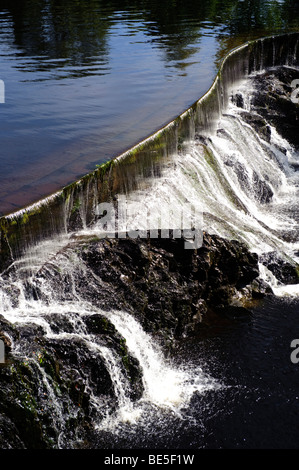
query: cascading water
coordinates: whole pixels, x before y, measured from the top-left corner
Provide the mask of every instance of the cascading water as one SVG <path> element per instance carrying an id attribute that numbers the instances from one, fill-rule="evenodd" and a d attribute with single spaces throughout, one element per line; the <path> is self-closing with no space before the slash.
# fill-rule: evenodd
<path id="1" fill-rule="evenodd" d="M 54 348 L 54 352 L 70 348 L 75 351 L 70 355 L 76 355 L 76 359 L 69 363 L 64 364 L 62 355 L 62 368 L 78 389 L 84 382 L 84 394 L 88 395 L 88 414 L 91 414 L 95 431 L 100 436 L 109 432 L 116 434 L 124 426 L 146 425 L 150 417 L 161 415 L 161 422 L 164 422 L 163 413 L 173 413 L 180 417 L 180 410 L 187 406 L 194 393 L 202 393 L 211 389 L 216 389 L 221 386 L 195 365 L 181 366 L 166 358 L 163 350 L 128 312 L 110 310 L 106 311 L 81 296 L 81 284 L 84 283 L 97 293 L 102 281 L 94 275 L 72 249 L 65 247 L 56 257 L 36 273 L 23 280 L 24 270 L 22 265 L 19 273 L 15 268 L 6 279 L 2 279 L 1 290 L 1 306 L 0 315 L 15 328 L 11 335 L 7 334 L 12 343 L 13 352 L 19 360 L 34 370 L 41 382 L 38 399 L 47 398 L 49 405 L 44 407 L 52 414 L 55 445 L 61 448 L 69 446 L 80 446 L 80 437 L 72 437 L 66 421 L 79 419 L 80 412 L 69 398 L 65 401 L 61 402 L 61 383 L 56 382 L 52 362 L 47 370 L 44 348 Z M 142 381 L 139 385 L 140 390 L 135 390 L 132 376 L 128 370 L 131 360 L 128 355 L 132 356 L 141 372 Z M 105 380 L 109 382 L 107 395 L 103 394 L 102 387 L 93 374 L 108 374 Z M 101 331 L 91 328 L 92 322 L 97 322 L 100 314 Z M 57 272 L 62 280 L 67 275 L 67 285 L 54 281 Z M 14 339 L 17 330 L 17 340 Z"/>
<path id="2" fill-rule="evenodd" d="M 134 405 L 125 401 L 122 402 L 116 420 L 114 418 L 102 422 L 98 428 L 106 431 L 110 428 L 114 429 L 122 422 L 128 422 L 135 424 L 141 421 L 145 423 L 152 418 L 151 415 L 155 415 L 159 409 L 163 412 L 170 411 L 176 415 L 182 417 L 180 410 L 187 406 L 195 392 L 203 393 L 207 390 L 221 388 L 219 384 L 211 378 L 204 374 L 200 368 L 191 365 L 178 367 L 173 367 L 170 361 L 165 360 L 163 352 L 157 344 L 153 341 L 151 337 L 144 332 L 139 323 L 125 312 L 114 311 L 116 312 L 109 312 L 108 317 L 126 340 L 126 343 L 129 349 L 139 362 L 142 372 L 144 391 L 142 398 L 138 403 Z"/>
<path id="3" fill-rule="evenodd" d="M 92 424 L 93 439 L 98 446 L 115 435 L 121 441 L 123 433 L 149 432 L 148 423 L 156 430 L 160 427 L 167 428 L 170 417 L 180 420 L 191 419 L 188 407 L 195 395 L 222 390 L 224 386 L 209 376 L 196 364 L 188 362 L 182 365 L 166 358 L 165 351 L 129 312 L 110 307 L 114 293 L 107 300 L 107 309 L 99 307 L 98 298 L 106 282 L 104 277 L 91 270 L 77 254 L 76 243 L 86 244 L 100 233 L 99 223 L 87 228 L 87 224 L 73 236 L 67 233 L 29 248 L 25 254 L 2 273 L 0 284 L 0 314 L 12 327 L 5 330 L 12 351 L 19 361 L 19 369 L 11 369 L 11 373 L 21 374 L 39 376 L 40 387 L 35 392 L 38 405 L 25 396 L 22 410 L 40 409 L 43 402 L 52 432 L 48 439 L 54 447 L 82 447 L 80 421 L 83 411 Z M 187 203 L 203 212 L 203 230 L 228 239 L 238 239 L 261 256 L 275 251 L 294 263 L 299 262 L 298 215 L 298 149 L 282 136 L 271 123 L 263 121 L 250 100 L 256 90 L 253 75 L 236 83 L 230 91 L 231 99 L 219 120 L 216 130 L 197 135 L 170 158 L 158 177 L 151 179 L 126 195 L 128 201 L 138 202 L 138 209 L 127 221 L 127 229 L 147 230 L 152 225 L 151 216 L 156 221 L 182 211 Z M 276 294 L 298 293 L 298 285 L 285 287 L 262 263 L 259 272 L 272 286 Z M 72 362 L 62 362 L 68 348 L 71 352 Z M 56 363 L 45 352 L 47 347 L 57 359 Z M 23 379 L 29 397 L 31 384 Z M 256 120 L 250 121 L 248 116 L 256 116 Z"/>
<path id="4" fill-rule="evenodd" d="M 209 233 L 215 233 L 225 238 L 243 241 L 252 250 L 260 255 L 275 251 L 296 263 L 299 261 L 298 216 L 297 206 L 299 181 L 298 164 L 299 158 L 298 149 L 281 136 L 273 125 L 265 122 L 251 104 L 251 95 L 258 92 L 253 83 L 257 74 L 252 74 L 249 78 L 239 82 L 231 90 L 231 101 L 218 123 L 215 133 L 197 137 L 188 144 L 187 150 L 176 155 L 160 177 L 152 180 L 151 191 L 145 190 L 136 191 L 128 195 L 128 200 L 140 208 L 127 223 L 128 228 L 149 230 L 157 216 L 162 220 L 167 212 L 180 213 L 187 202 L 203 212 L 202 228 Z M 271 284 L 278 295 L 280 290 L 278 281 L 261 265 L 261 272 Z M 248 121 L 249 116 L 254 122 L 255 118 L 262 127 L 259 133 Z M 236 104 L 236 96 L 243 101 L 241 107 Z M 290 288 L 294 294 L 298 286 Z M 286 292 L 285 286 L 281 286 L 281 292 Z"/>

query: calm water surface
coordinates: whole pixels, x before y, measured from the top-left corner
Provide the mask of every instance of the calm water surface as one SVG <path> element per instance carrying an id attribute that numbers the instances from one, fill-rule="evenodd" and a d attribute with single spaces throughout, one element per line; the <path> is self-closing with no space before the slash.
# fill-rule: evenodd
<path id="1" fill-rule="evenodd" d="M 251 38 L 299 29 L 299 7 L 296 1 L 225 1 L 209 0 L 159 1 L 155 0 L 138 2 L 116 1 L 29 0 L 25 1 L 16 0 L 0 2 L 0 77 L 5 83 L 5 104 L 0 105 L 1 126 L 0 169 L 0 214 L 10 213 L 55 191 L 94 169 L 96 165 L 117 155 L 174 118 L 200 97 L 211 85 L 220 61 L 228 50 Z"/>

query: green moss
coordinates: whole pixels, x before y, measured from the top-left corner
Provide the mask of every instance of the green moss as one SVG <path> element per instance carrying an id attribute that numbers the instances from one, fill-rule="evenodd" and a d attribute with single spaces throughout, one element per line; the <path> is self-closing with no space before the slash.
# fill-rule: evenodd
<path id="1" fill-rule="evenodd" d="M 63 192 L 65 203 L 67 205 L 68 205 L 70 201 L 71 195 L 70 193 Z"/>
<path id="2" fill-rule="evenodd" d="M 7 219 L 4 217 L 2 217 L 0 221 L 0 227 L 1 231 L 5 234 L 7 234 L 8 230 L 8 224 L 9 226 Z"/>
<path id="3" fill-rule="evenodd" d="M 45 371 L 56 383 L 60 382 L 59 369 L 59 365 L 57 362 L 46 350 L 41 350 L 43 351 L 40 351 L 37 357 L 38 361 L 40 365 Z"/>
<path id="4" fill-rule="evenodd" d="M 23 408 L 28 412 L 36 417 L 37 411 L 36 412 L 37 405 L 36 401 L 34 397 L 34 392 L 32 384 L 32 372 L 29 365 L 26 361 L 21 361 L 19 362 L 15 362 L 11 367 L 13 388 L 11 393 L 16 396 L 19 400 L 22 408 Z"/>
<path id="5" fill-rule="evenodd" d="M 79 199 L 80 198 L 77 198 L 74 203 L 71 211 L 71 214 L 73 214 L 77 211 L 78 211 L 81 205 L 81 203 Z"/>
<path id="6" fill-rule="evenodd" d="M 27 212 L 24 212 L 23 217 L 22 215 L 21 223 L 24 225 L 28 223 L 29 221 L 29 216 Z"/>
<path id="7" fill-rule="evenodd" d="M 104 331 L 108 331 L 108 329 L 110 325 L 110 324 L 107 319 L 103 317 L 102 320 L 102 327 Z"/>
<path id="8" fill-rule="evenodd" d="M 109 161 L 102 164 L 97 164 L 96 167 L 96 172 L 98 175 L 99 176 L 103 176 L 112 168 L 114 164 L 113 160 L 109 160 Z"/>
<path id="9" fill-rule="evenodd" d="M 125 338 L 122 338 L 120 341 L 120 351 L 122 362 L 126 370 L 130 373 L 130 363 L 128 355 L 128 351 Z"/>

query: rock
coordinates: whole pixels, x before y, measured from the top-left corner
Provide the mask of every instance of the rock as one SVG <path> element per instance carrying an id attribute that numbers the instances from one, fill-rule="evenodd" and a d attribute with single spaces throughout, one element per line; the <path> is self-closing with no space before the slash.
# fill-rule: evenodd
<path id="1" fill-rule="evenodd" d="M 0 315 L 0 338 L 13 338 L 21 353 L 16 355 L 12 349 L 0 368 L 0 441 L 4 448 L 9 448 L 9 442 L 16 448 L 42 449 L 55 447 L 62 431 L 64 435 L 68 436 L 69 442 L 77 442 L 76 433 L 87 440 L 95 418 L 99 420 L 117 408 L 118 402 L 109 369 L 100 352 L 96 348 L 97 344 L 114 351 L 115 357 L 119 357 L 119 364 L 130 385 L 129 395 L 131 400 L 137 400 L 142 396 L 143 390 L 142 375 L 138 361 L 128 352 L 125 339 L 118 333 L 113 325 L 101 315 L 87 315 L 82 317 L 78 314 L 77 322 L 74 313 L 70 311 L 59 318 L 59 314 L 51 314 L 48 319 L 51 326 L 53 320 L 53 333 L 61 333 L 56 337 L 48 337 L 41 326 L 29 323 L 17 323 L 13 326 Z M 94 336 L 94 346 L 91 350 L 85 339 L 77 335 L 79 325 L 86 328 L 86 332 Z M 95 415 L 95 406 L 92 399 L 91 390 L 99 404 Z"/>
<path id="2" fill-rule="evenodd" d="M 245 246 L 236 241 L 230 242 L 215 236 L 204 234 L 202 247 L 195 251 L 184 249 L 184 239 L 105 239 L 86 244 L 75 244 L 69 246 L 70 254 L 74 249 L 85 267 L 85 273 L 93 282 L 85 282 L 80 272 L 71 274 L 79 296 L 92 302 L 102 309 L 121 309 L 132 313 L 140 322 L 145 330 L 170 337 L 180 335 L 184 327 L 199 315 L 204 317 L 203 305 L 210 307 L 221 305 L 228 305 L 235 291 L 252 282 L 259 274 L 257 260 L 257 256 L 249 252 Z M 45 277 L 55 291 L 61 291 L 60 295 L 64 299 L 69 285 L 69 279 L 62 274 L 53 276 L 45 265 L 39 276 Z M 87 327 L 98 334 L 107 334 L 105 320 L 99 316 L 87 320 Z M 59 264 L 59 255 L 55 261 Z"/>
<path id="3" fill-rule="evenodd" d="M 260 178 L 256 172 L 253 172 L 253 192 L 254 196 L 259 202 L 263 204 L 268 203 L 272 200 L 274 194 L 269 184 L 265 181 L 261 179 Z"/>
<path id="4" fill-rule="evenodd" d="M 43 326 L 32 323 L 17 323 L 13 326 L 0 316 L 1 338 L 5 339 L 7 347 L 11 347 L 10 338 L 17 343 L 23 357 L 15 357 L 12 349 L 9 354 L 9 361 L 0 368 L 0 418 L 5 415 L 8 425 L 5 431 L 0 427 L 4 447 L 10 441 L 20 448 L 54 448 L 62 429 L 69 442 L 75 442 L 78 435 L 90 442 L 92 438 L 94 418 L 99 420 L 118 408 L 118 400 L 108 365 L 97 349 L 103 347 L 111 352 L 128 384 L 127 394 L 131 400 L 138 400 L 143 394 L 142 373 L 138 362 L 129 351 L 125 340 L 105 315 L 106 310 L 123 310 L 133 315 L 143 327 L 168 347 L 174 339 L 193 334 L 197 327 L 205 323 L 213 311 L 225 316 L 236 294 L 242 295 L 243 290 L 250 287 L 259 275 L 257 255 L 249 252 L 245 245 L 236 241 L 228 241 L 215 235 L 204 233 L 202 246 L 196 250 L 185 249 L 185 239 L 93 239 L 81 237 L 73 241 L 41 268 L 32 280 L 32 285 L 28 282 L 24 293 L 26 297 L 41 298 L 45 301 L 42 286 L 46 282 L 48 287 L 55 295 L 56 301 L 69 299 L 69 293 L 75 291 L 82 301 L 87 301 L 95 307 L 95 313 L 53 312 L 47 316 L 52 334 L 47 334 Z M 92 338 L 93 347 L 89 347 L 86 338 Z M 98 402 L 95 410 L 91 391 Z M 238 309 L 235 305 L 232 309 L 237 316 Z M 11 294 L 17 303 L 17 297 L 12 290 Z M 64 268 L 67 259 L 67 273 Z M 240 315 L 245 312 L 240 308 Z"/>
<path id="5" fill-rule="evenodd" d="M 15 341 L 19 339 L 19 334 L 16 328 L 1 315 L 0 316 L 0 339 L 4 342 L 5 348 L 5 352 L 6 356 L 10 351 L 12 346 L 12 340 Z"/>
<path id="6" fill-rule="evenodd" d="M 262 120 L 265 119 L 277 129 L 278 133 L 282 136 L 297 149 L 299 149 L 299 135 L 298 131 L 299 109 L 298 104 L 293 102 L 291 98 L 293 90 L 291 86 L 292 81 L 298 78 L 298 69 L 289 67 L 278 67 L 257 75 L 251 78 L 254 87 L 256 91 L 252 93 L 251 100 L 252 111 L 254 114 L 255 128 L 260 132 L 267 137 L 268 130 L 262 124 Z M 244 118 L 250 119 L 248 115 Z M 259 119 L 255 116 L 259 114 Z"/>
<path id="7" fill-rule="evenodd" d="M 260 255 L 259 260 L 265 266 L 273 273 L 277 280 L 284 284 L 299 284 L 299 266 L 295 262 L 288 260 L 284 257 L 280 255 L 276 252 L 271 252 Z"/>
<path id="8" fill-rule="evenodd" d="M 232 98 L 232 101 L 236 106 L 240 108 L 244 108 L 244 101 L 243 97 L 241 93 L 237 93 L 233 95 L 232 94 L 231 100 Z"/>
<path id="9" fill-rule="evenodd" d="M 0 446 L 1 450 L 17 450 L 26 448 L 24 444 L 18 436 L 18 430 L 13 422 L 5 415 L 0 415 Z"/>
<path id="10" fill-rule="evenodd" d="M 265 119 L 261 116 L 257 114 L 250 112 L 251 113 L 244 111 L 240 114 L 242 118 L 242 119 L 253 127 L 260 136 L 260 137 L 268 142 L 270 142 L 271 136 L 271 129 L 269 125 Z"/>
<path id="11" fill-rule="evenodd" d="M 263 279 L 257 278 L 252 282 L 251 287 L 251 295 L 252 299 L 259 299 L 269 295 L 273 295 L 273 293 L 272 289 Z"/>
<path id="12" fill-rule="evenodd" d="M 6 353 L 10 351 L 11 349 L 11 341 L 9 337 L 4 333 L 1 330 L 0 332 L 0 340 L 3 341 Z"/>
<path id="13" fill-rule="evenodd" d="M 260 178 L 257 172 L 253 171 L 252 179 L 250 179 L 248 172 L 245 166 L 240 162 L 236 161 L 233 155 L 225 161 L 225 165 L 233 168 L 235 173 L 242 188 L 247 187 L 249 192 L 251 192 L 252 196 L 261 203 L 264 204 L 271 202 L 274 194 L 269 184 L 265 180 Z"/>

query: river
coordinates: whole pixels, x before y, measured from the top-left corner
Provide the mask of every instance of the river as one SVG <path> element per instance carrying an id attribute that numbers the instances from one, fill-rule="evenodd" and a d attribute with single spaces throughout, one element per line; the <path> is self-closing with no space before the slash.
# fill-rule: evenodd
<path id="1" fill-rule="evenodd" d="M 73 2 L 39 1 L 1 2 L 0 17 L 0 36 L 1 78 L 5 85 L 5 103 L 0 106 L 1 129 L 0 178 L 0 214 L 7 214 L 49 195 L 94 169 L 99 164 L 119 154 L 176 117 L 209 89 L 222 59 L 229 50 L 251 39 L 273 34 L 298 30 L 298 3 L 293 1 L 209 1 L 163 1 L 127 2 L 94 0 Z"/>
<path id="2" fill-rule="evenodd" d="M 202 326 L 194 336 L 177 339 L 173 353 L 159 344 L 130 313 L 109 308 L 103 311 L 89 293 L 98 290 L 105 277 L 92 275 L 71 245 L 74 240 L 71 232 L 54 234 L 35 244 L 29 216 L 19 225 L 13 215 L 8 219 L 13 227 L 27 227 L 23 254 L 12 258 L 10 267 L 3 267 L 0 282 L 0 301 L 1 327 L 10 340 L 13 362 L 1 367 L 3 381 L 0 392 L 17 398 L 11 409 L 1 409 L 1 437 L 4 447 L 30 447 L 127 449 L 298 448 L 298 366 L 292 343 L 298 336 L 298 285 L 275 277 L 266 255 L 274 252 L 293 266 L 298 262 L 298 147 L 278 133 L 272 121 L 266 122 L 263 135 L 247 118 L 257 110 L 251 99 L 256 90 L 253 84 L 265 72 L 262 68 L 235 84 L 215 130 L 192 136 L 160 170 L 159 177 L 150 178 L 126 195 L 141 204 L 141 211 L 134 215 L 133 224 L 143 228 L 145 205 L 152 215 L 170 204 L 174 212 L 186 201 L 203 211 L 203 230 L 231 239 L 237 238 L 260 256 L 260 276 L 270 284 L 275 294 L 245 313 L 236 315 L 229 310 L 218 320 Z M 142 9 L 132 2 L 94 2 L 61 2 L 47 1 L 6 4 L 1 17 L 0 49 L 4 63 L 1 78 L 5 84 L 5 103 L 0 104 L 2 114 L 1 211 L 8 214 L 60 189 L 171 121 L 202 95 L 212 84 L 221 60 L 230 49 L 249 39 L 298 29 L 297 2 L 200 2 L 166 2 L 168 8 L 161 8 L 160 2 L 143 2 Z M 138 362 L 144 391 L 133 390 L 111 337 L 98 338 L 89 325 L 100 315 L 102 323 L 117 331 L 117 344 Z M 59 374 L 41 345 L 47 346 L 54 357 L 57 352 L 65 355 L 65 376 L 71 385 L 67 393 L 57 378 Z M 75 235 L 79 241 L 98 236 L 100 221 L 91 225 L 83 224 Z M 297 74 L 297 42 L 292 42 L 294 49 L 281 69 Z M 80 406 L 92 417 L 90 429 L 80 428 Z M 260 55 L 280 59 L 279 51 L 269 42 Z M 26 427 L 28 416 L 35 417 L 31 434 Z M 102 380 L 108 383 L 109 393 L 102 395 Z M 42 436 L 41 425 L 47 429 L 48 435 Z M 241 96 L 242 107 L 235 105 Z M 10 383 L 7 377 L 20 379 Z M 275 75 L 270 84 L 277 84 Z"/>

